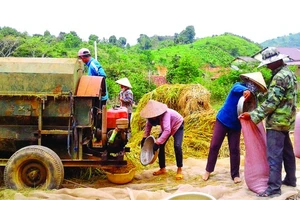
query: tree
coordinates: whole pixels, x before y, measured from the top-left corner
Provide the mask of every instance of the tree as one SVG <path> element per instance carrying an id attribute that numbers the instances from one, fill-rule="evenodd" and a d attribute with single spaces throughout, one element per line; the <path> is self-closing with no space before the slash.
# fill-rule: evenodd
<path id="1" fill-rule="evenodd" d="M 155 37 L 152 37 L 151 42 L 151 47 L 154 49 L 158 49 L 159 47 L 159 39 L 156 35 Z"/>
<path id="2" fill-rule="evenodd" d="M 66 33 L 64 32 L 60 32 L 57 38 L 58 41 L 63 41 L 65 37 Z"/>
<path id="3" fill-rule="evenodd" d="M 49 44 L 49 45 L 56 42 L 56 37 L 53 35 L 51 35 L 50 31 L 47 30 L 45 31 L 43 36 L 41 34 L 41 37 L 43 37 L 43 40 L 45 42 Z"/>
<path id="4" fill-rule="evenodd" d="M 64 35 L 64 39 L 65 47 L 68 48 L 78 48 L 82 42 L 82 39 L 77 36 L 76 32 L 72 31 L 69 33 Z"/>
<path id="5" fill-rule="evenodd" d="M 12 35 L 8 35 L 2 38 L 0 34 L 0 57 L 7 57 L 11 56 L 18 47 L 22 42 L 22 39 L 19 37 L 15 37 Z"/>
<path id="6" fill-rule="evenodd" d="M 16 52 L 15 51 L 16 56 L 21 57 L 47 57 L 47 54 L 50 50 L 49 44 L 46 42 L 45 41 L 43 37 L 39 36 L 33 36 L 35 37 L 30 37 L 26 39 L 26 40 L 23 44 L 19 46 Z"/>
<path id="7" fill-rule="evenodd" d="M 4 27 L 0 29 L 0 35 L 3 35 L 4 37 L 7 36 L 14 36 L 16 37 L 21 36 L 21 33 L 19 32 L 15 29 L 8 27 Z"/>
<path id="8" fill-rule="evenodd" d="M 77 33 L 74 31 L 70 31 L 70 35 L 71 34 L 76 37 L 78 37 Z"/>
<path id="9" fill-rule="evenodd" d="M 127 41 L 125 37 L 120 37 L 118 41 L 118 42 L 122 48 L 123 47 L 126 45 Z"/>
<path id="10" fill-rule="evenodd" d="M 167 77 L 168 82 L 175 84 L 176 83 L 185 84 L 189 83 L 193 83 L 199 75 L 200 73 L 198 69 L 197 64 L 193 61 L 191 57 L 189 56 L 182 57 L 178 55 L 175 55 L 173 58 L 172 63 L 173 61 L 173 66 L 170 68 L 169 69 L 167 73 Z"/>
<path id="11" fill-rule="evenodd" d="M 169 67 L 169 68 L 167 72 L 166 78 L 168 82 L 172 83 L 174 78 L 176 75 L 175 71 L 179 66 L 179 61 L 181 57 L 180 55 L 175 54 L 172 59 L 172 62 L 173 66 Z"/>
<path id="12" fill-rule="evenodd" d="M 98 44 L 99 40 L 99 37 L 97 35 L 93 34 L 91 34 L 88 39 L 90 39 L 88 40 L 94 42 L 95 40 Z"/>
<path id="13" fill-rule="evenodd" d="M 195 32 L 194 26 L 187 26 L 186 29 L 181 32 L 178 36 L 175 33 L 176 40 L 175 38 L 175 43 L 179 43 L 186 44 L 192 43 L 194 42 Z"/>
<path id="14" fill-rule="evenodd" d="M 44 33 L 44 37 L 51 37 L 50 31 L 46 30 Z"/>
<path id="15" fill-rule="evenodd" d="M 109 43 L 115 45 L 117 44 L 117 39 L 115 35 L 113 35 L 109 37 Z"/>
<path id="16" fill-rule="evenodd" d="M 174 43 L 177 44 L 180 42 L 179 39 L 179 35 L 180 34 L 176 33 L 174 35 Z"/>
<path id="17" fill-rule="evenodd" d="M 195 31 L 194 26 L 188 26 L 187 28 L 186 26 L 185 32 L 186 36 L 188 39 L 188 43 L 190 43 L 194 42 L 194 38 L 196 34 L 195 35 Z"/>
<path id="18" fill-rule="evenodd" d="M 150 38 L 146 35 L 144 34 L 140 34 L 140 36 L 137 40 L 140 45 L 140 48 L 143 50 L 147 50 L 151 48 L 151 42 Z"/>

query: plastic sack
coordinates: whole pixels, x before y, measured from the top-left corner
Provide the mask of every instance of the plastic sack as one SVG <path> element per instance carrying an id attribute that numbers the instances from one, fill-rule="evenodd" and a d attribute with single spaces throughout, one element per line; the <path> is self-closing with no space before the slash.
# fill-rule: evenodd
<path id="1" fill-rule="evenodd" d="M 267 159 L 266 142 L 266 135 L 263 123 L 262 122 L 257 125 L 252 121 L 248 120 L 240 119 L 245 146 L 245 154 L 244 175 L 246 184 L 250 190 L 256 193 L 260 193 L 265 191 L 267 189 L 268 185 L 267 185 L 269 177 L 269 167 Z"/>
<path id="2" fill-rule="evenodd" d="M 295 125 L 294 134 L 294 151 L 295 157 L 300 158 L 300 115 L 299 111 L 296 115 Z"/>

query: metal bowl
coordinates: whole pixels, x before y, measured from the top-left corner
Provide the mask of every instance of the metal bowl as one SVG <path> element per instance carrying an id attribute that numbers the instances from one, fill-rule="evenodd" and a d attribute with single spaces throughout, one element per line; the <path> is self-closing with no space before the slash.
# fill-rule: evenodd
<path id="1" fill-rule="evenodd" d="M 238 100 L 237 111 L 238 116 L 244 112 L 249 112 L 255 109 L 257 106 L 256 98 L 252 95 L 251 95 L 249 100 L 245 101 L 245 100 L 244 96 L 240 97 L 239 102 Z"/>
<path id="2" fill-rule="evenodd" d="M 172 195 L 166 199 L 164 200 L 215 200 L 217 199 L 212 196 L 208 194 L 200 192 L 183 192 L 181 193 L 180 193 Z"/>
<path id="3" fill-rule="evenodd" d="M 117 184 L 124 184 L 128 183 L 133 180 L 136 170 L 137 169 L 133 168 L 127 173 L 123 173 L 117 174 L 118 173 L 113 174 L 115 173 L 106 172 L 107 178 L 110 182 Z"/>
<path id="4" fill-rule="evenodd" d="M 141 164 L 145 166 L 149 164 L 152 164 L 157 158 L 159 150 L 156 151 L 154 155 L 153 150 L 153 146 L 155 142 L 155 138 L 151 135 L 146 138 L 143 146 L 141 150 L 140 156 L 140 160 Z"/>

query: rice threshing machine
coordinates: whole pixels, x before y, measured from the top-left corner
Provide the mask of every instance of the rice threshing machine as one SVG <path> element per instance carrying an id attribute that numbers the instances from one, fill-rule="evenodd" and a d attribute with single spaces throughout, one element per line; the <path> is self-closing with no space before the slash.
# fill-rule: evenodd
<path id="1" fill-rule="evenodd" d="M 126 108 L 120 107 L 107 109 L 106 105 L 102 105 L 101 98 L 105 93 L 105 79 L 101 77 L 84 75 L 84 66 L 82 62 L 76 59 L 64 58 L 8 58 L 0 58 L 0 166 L 5 167 L 3 176 L 6 187 L 14 189 L 19 189 L 29 187 L 48 189 L 59 188 L 64 179 L 64 167 L 93 167 L 126 166 L 128 162 L 124 158 L 125 152 L 131 151 L 126 145 L 128 141 L 128 113 Z"/>

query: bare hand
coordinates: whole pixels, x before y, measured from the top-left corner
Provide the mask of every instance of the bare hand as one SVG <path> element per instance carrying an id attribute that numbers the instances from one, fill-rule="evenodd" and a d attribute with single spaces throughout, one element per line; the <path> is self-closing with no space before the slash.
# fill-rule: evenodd
<path id="1" fill-rule="evenodd" d="M 247 120 L 251 120 L 251 117 L 249 112 L 245 112 L 241 114 L 241 116 L 240 114 L 238 118 L 241 119 Z"/>
<path id="2" fill-rule="evenodd" d="M 251 92 L 249 90 L 245 90 L 243 93 L 243 95 L 245 99 L 246 102 L 251 95 Z"/>

